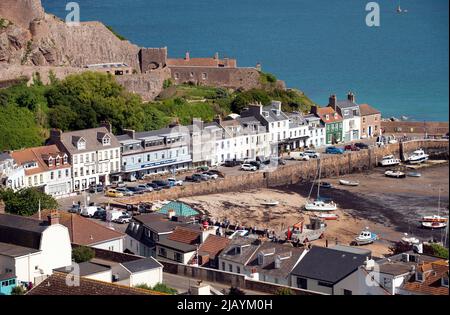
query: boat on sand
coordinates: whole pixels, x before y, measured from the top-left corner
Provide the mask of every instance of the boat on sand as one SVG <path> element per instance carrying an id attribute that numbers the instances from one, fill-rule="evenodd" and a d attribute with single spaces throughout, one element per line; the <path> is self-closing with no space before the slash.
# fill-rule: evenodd
<path id="1" fill-rule="evenodd" d="M 344 180 L 343 179 L 339 180 L 339 181 L 341 185 L 350 186 L 358 186 L 359 184 L 360 183 L 356 181 Z"/>

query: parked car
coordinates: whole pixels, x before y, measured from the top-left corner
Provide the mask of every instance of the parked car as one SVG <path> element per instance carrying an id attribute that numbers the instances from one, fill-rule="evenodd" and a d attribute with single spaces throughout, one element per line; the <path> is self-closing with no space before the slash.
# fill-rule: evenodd
<path id="1" fill-rule="evenodd" d="M 70 213 L 80 213 L 81 210 L 81 206 L 78 204 L 73 204 L 71 208 L 67 211 Z"/>
<path id="2" fill-rule="evenodd" d="M 225 173 L 224 175 L 221 171 L 217 170 L 209 170 L 208 172 L 213 174 L 217 174 L 219 176 L 217 177 L 225 178 Z"/>
<path id="3" fill-rule="evenodd" d="M 314 150 L 305 150 L 304 153 L 306 155 L 310 158 L 318 158 L 320 157 L 320 153 L 319 153 Z"/>
<path id="4" fill-rule="evenodd" d="M 125 196 L 133 196 L 134 194 L 134 192 L 130 190 L 126 187 L 118 187 L 120 188 L 116 188 L 116 191 L 121 193 Z"/>
<path id="5" fill-rule="evenodd" d="M 172 187 L 171 186 L 169 182 L 161 180 L 153 180 L 152 183 L 153 183 L 160 187 L 164 189 L 168 189 Z"/>
<path id="6" fill-rule="evenodd" d="M 110 189 L 106 191 L 105 195 L 109 197 L 123 197 L 123 194 L 114 189 Z"/>
<path id="7" fill-rule="evenodd" d="M 90 185 L 89 190 L 90 193 L 94 193 L 103 192 L 104 190 L 103 184 L 93 184 L 95 185 Z"/>
<path id="8" fill-rule="evenodd" d="M 106 220 L 110 222 L 116 222 L 116 220 L 123 216 L 127 216 L 131 218 L 131 216 L 125 211 L 114 209 L 116 210 L 108 211 L 107 213 Z"/>
<path id="9" fill-rule="evenodd" d="M 107 211 L 105 209 L 101 208 L 99 209 L 94 213 L 93 218 L 104 220 L 106 220 Z"/>
<path id="10" fill-rule="evenodd" d="M 234 167 L 239 165 L 242 164 L 239 160 L 235 160 L 236 159 L 232 160 L 225 160 L 224 165 L 224 166 L 229 167 Z"/>
<path id="11" fill-rule="evenodd" d="M 147 187 L 144 185 L 137 185 L 139 186 L 129 187 L 128 186 L 128 190 L 134 193 L 135 194 L 142 194 L 149 191 Z"/>
<path id="12" fill-rule="evenodd" d="M 241 170 L 248 171 L 256 171 L 257 169 L 257 167 L 251 164 L 242 164 L 241 166 Z"/>
<path id="13" fill-rule="evenodd" d="M 194 174 L 191 176 L 187 176 L 185 177 L 185 181 L 192 182 L 201 182 L 202 180 L 201 176 L 198 174 Z"/>
<path id="14" fill-rule="evenodd" d="M 330 154 L 343 154 L 344 152 L 345 151 L 341 148 L 336 147 L 332 146 L 331 147 L 327 147 L 325 151 L 325 153 Z"/>
<path id="15" fill-rule="evenodd" d="M 212 179 L 214 180 L 218 178 L 220 176 L 216 175 L 218 174 L 212 173 L 208 171 L 209 172 L 205 172 L 201 174 L 208 176 L 208 179 Z"/>
<path id="16" fill-rule="evenodd" d="M 198 167 L 197 168 L 197 172 L 205 172 L 209 170 L 209 167 L 207 166 L 200 166 Z"/>
<path id="17" fill-rule="evenodd" d="M 311 157 L 304 152 L 290 152 L 289 154 L 289 158 L 292 160 L 308 161 L 310 158 Z"/>
<path id="18" fill-rule="evenodd" d="M 345 151 L 360 151 L 360 148 L 358 147 L 354 144 L 348 144 L 350 145 L 346 145 L 344 148 Z"/>
<path id="19" fill-rule="evenodd" d="M 367 144 L 360 142 L 353 144 L 360 149 L 368 149 L 369 147 Z"/>
<path id="20" fill-rule="evenodd" d="M 181 186 L 183 185 L 183 181 L 182 180 L 178 180 L 175 178 L 169 178 L 168 181 L 172 186 Z"/>
<path id="21" fill-rule="evenodd" d="M 83 207 L 80 213 L 81 216 L 88 217 L 93 217 L 96 212 L 102 210 L 103 210 L 103 208 L 96 206 L 86 206 L 88 207 Z"/>
<path id="22" fill-rule="evenodd" d="M 162 187 L 154 183 L 146 183 L 148 184 L 144 184 L 149 188 L 150 188 L 154 191 L 158 191 L 163 189 Z"/>
<path id="23" fill-rule="evenodd" d="M 127 215 L 123 215 L 121 216 L 115 220 L 113 221 L 116 223 L 122 224 L 129 223 L 130 223 L 131 219 L 131 216 Z"/>

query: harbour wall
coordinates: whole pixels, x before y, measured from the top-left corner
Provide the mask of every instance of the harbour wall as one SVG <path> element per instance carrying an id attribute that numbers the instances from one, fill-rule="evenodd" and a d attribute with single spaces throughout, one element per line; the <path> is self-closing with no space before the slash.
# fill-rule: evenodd
<path id="1" fill-rule="evenodd" d="M 174 187 L 170 189 L 121 199 L 119 203 L 126 204 L 137 204 L 140 202 L 151 202 L 157 200 L 174 200 L 179 198 L 210 194 L 229 192 L 239 192 L 245 190 L 261 188 L 268 188 L 292 184 L 296 184 L 303 181 L 313 180 L 317 173 L 319 160 L 315 159 L 288 165 L 280 166 L 271 171 L 250 173 L 252 172 L 243 172 L 241 175 L 231 176 L 214 181 L 207 181 L 184 186 Z M 415 150 L 421 148 L 430 155 L 431 158 L 448 159 L 449 155 L 449 144 L 448 140 L 413 140 L 410 141 L 387 145 L 382 147 L 372 147 L 368 149 L 354 152 L 347 152 L 341 155 L 323 155 L 321 159 L 321 177 L 325 178 L 370 170 L 377 166 L 382 157 L 391 154 L 404 159 Z"/>

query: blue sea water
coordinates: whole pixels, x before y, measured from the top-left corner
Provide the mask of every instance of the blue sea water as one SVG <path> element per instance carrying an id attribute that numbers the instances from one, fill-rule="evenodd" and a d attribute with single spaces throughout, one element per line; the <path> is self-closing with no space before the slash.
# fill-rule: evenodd
<path id="1" fill-rule="evenodd" d="M 170 57 L 182 57 L 187 50 L 194 56 L 212 56 L 217 50 L 222 56 L 237 57 L 239 66 L 253 66 L 260 61 L 264 71 L 270 72 L 286 82 L 288 86 L 301 89 L 317 103 L 325 105 L 331 93 L 336 93 L 341 100 L 349 90 L 355 91 L 358 103 L 369 103 L 382 111 L 384 117 L 405 115 L 415 120 L 448 121 L 449 107 L 449 0 L 401 0 L 401 6 L 408 13 L 398 14 L 396 10 L 400 0 L 378 0 L 381 10 L 380 27 L 368 27 L 365 22 L 366 16 L 365 6 L 369 1 L 353 0 L 101 0 L 78 0 L 81 10 L 81 21 L 100 20 L 136 44 L 147 47 L 159 47 L 168 46 Z M 67 14 L 65 10 L 66 0 L 41 0 L 47 12 L 63 17 Z"/>

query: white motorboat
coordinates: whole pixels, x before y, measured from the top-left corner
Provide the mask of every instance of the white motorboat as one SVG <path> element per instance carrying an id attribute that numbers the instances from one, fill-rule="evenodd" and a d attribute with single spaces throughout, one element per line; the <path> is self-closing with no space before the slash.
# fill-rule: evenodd
<path id="1" fill-rule="evenodd" d="M 361 232 L 360 235 L 355 238 L 355 241 L 357 245 L 365 245 L 373 243 L 374 241 L 378 239 L 378 238 L 377 234 L 370 232 L 367 227 L 366 229 Z"/>
<path id="2" fill-rule="evenodd" d="M 318 179 L 317 184 L 317 197 L 315 201 L 311 201 L 311 194 L 313 189 L 315 185 L 315 183 L 313 182 L 308 198 L 309 201 L 305 204 L 305 210 L 310 211 L 333 211 L 337 209 L 337 205 L 332 201 L 330 200 L 326 201 L 320 198 L 320 190 L 321 184 L 320 180 L 321 172 L 321 160 L 319 159 Z"/>
<path id="3" fill-rule="evenodd" d="M 424 222 L 437 222 L 444 223 L 448 221 L 448 218 L 440 216 L 441 215 L 433 215 L 429 216 L 424 216 L 421 221 Z"/>
<path id="4" fill-rule="evenodd" d="M 405 178 L 406 176 L 406 174 L 400 171 L 396 171 L 391 170 L 387 171 L 386 170 L 385 175 L 386 177 L 397 178 Z"/>
<path id="5" fill-rule="evenodd" d="M 269 200 L 261 202 L 261 205 L 266 206 L 277 206 L 279 203 L 279 201 L 273 200 Z"/>
<path id="6" fill-rule="evenodd" d="M 405 233 L 405 236 L 401 238 L 401 241 L 406 244 L 411 245 L 416 245 L 420 243 L 420 240 L 417 238 L 410 236 L 412 237 L 408 237 L 408 235 L 409 234 Z"/>
<path id="7" fill-rule="evenodd" d="M 359 184 L 359 182 L 355 181 L 343 180 L 339 180 L 339 181 L 341 185 L 350 186 L 358 186 Z"/>
<path id="8" fill-rule="evenodd" d="M 333 201 L 327 202 L 321 200 L 317 200 L 315 201 L 306 203 L 305 206 L 305 210 L 312 211 L 333 211 L 337 209 L 337 206 Z"/>
<path id="9" fill-rule="evenodd" d="M 447 227 L 447 222 L 423 222 L 421 223 L 424 228 L 437 229 L 439 229 Z"/>
<path id="10" fill-rule="evenodd" d="M 424 162 L 428 160 L 429 156 L 429 155 L 424 152 L 424 150 L 420 149 L 419 150 L 415 150 L 408 158 L 407 161 L 411 164 L 419 164 Z"/>
<path id="11" fill-rule="evenodd" d="M 401 163 L 400 159 L 395 158 L 395 156 L 393 155 L 387 155 L 386 157 L 385 155 L 379 163 L 380 166 L 393 166 L 398 165 Z"/>
<path id="12" fill-rule="evenodd" d="M 318 217 L 325 220 L 336 220 L 340 217 L 336 214 L 326 213 L 320 213 L 316 215 Z"/>
<path id="13" fill-rule="evenodd" d="M 408 171 L 407 176 L 412 177 L 421 177 L 421 173 L 417 172 L 409 172 Z"/>

